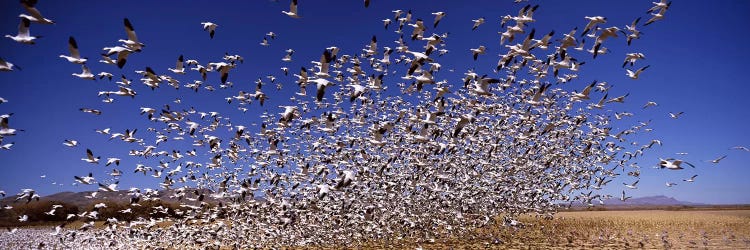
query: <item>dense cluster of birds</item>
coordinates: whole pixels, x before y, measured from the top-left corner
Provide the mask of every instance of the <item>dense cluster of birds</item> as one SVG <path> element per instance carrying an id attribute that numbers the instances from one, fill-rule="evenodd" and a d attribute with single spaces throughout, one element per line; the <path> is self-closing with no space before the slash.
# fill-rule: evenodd
<path id="1" fill-rule="evenodd" d="M 445 46 L 449 33 L 431 34 L 448 15 L 444 12 L 432 13 L 434 20 L 427 24 L 410 11 L 394 10 L 392 16 L 383 20 L 385 29 L 395 31 L 398 41 L 394 48 L 383 46 L 380 39 L 374 35 L 361 51 L 345 52 L 334 46 L 322 49 L 321 58 L 299 68 L 281 67 L 279 74 L 257 79 L 254 91 L 235 90 L 230 73 L 239 70 L 244 60 L 240 55 L 225 54 L 222 61 L 205 63 L 179 54 L 175 67 L 160 71 L 152 66 L 135 72 L 140 78 L 131 81 L 124 70 L 114 89 L 97 93 L 105 104 L 119 98 L 137 98 L 140 91 L 159 91 L 162 87 L 187 88 L 193 91 L 223 91 L 227 105 L 244 111 L 274 96 L 284 78 L 294 80 L 300 88 L 287 104 L 260 114 L 261 122 L 252 126 L 237 125 L 217 111 L 179 108 L 180 100 L 158 107 L 140 107 L 140 115 L 151 125 L 146 129 L 98 129 L 96 133 L 129 147 L 128 157 L 143 159 L 137 166 L 120 166 L 121 158 L 100 156 L 89 147 L 81 160 L 89 164 L 106 165 L 109 174 L 77 173 L 73 180 L 81 185 L 98 185 L 98 192 L 117 192 L 121 175 L 130 174 L 158 179 L 162 188 L 175 190 L 175 198 L 181 199 L 180 218 L 141 218 L 135 221 L 109 221 L 103 230 L 88 231 L 94 225 L 87 223 L 75 230 L 59 227 L 52 232 L 63 246 L 84 237 L 102 242 L 171 247 L 257 246 L 280 245 L 347 244 L 365 241 L 410 237 L 430 241 L 446 235 L 458 235 L 494 223 L 517 226 L 516 215 L 530 213 L 550 218 L 558 208 L 578 202 L 592 206 L 617 197 L 594 193 L 623 172 L 636 179 L 622 184 L 627 189 L 637 188 L 640 171 L 634 160 L 662 141 L 653 140 L 632 151 L 626 151 L 639 143 L 628 140 L 636 133 L 649 131 L 649 121 L 640 121 L 621 131 L 614 131 L 612 122 L 634 114 L 625 112 L 615 113 L 605 107 L 624 102 L 628 94 L 614 96 L 607 82 L 593 81 L 580 90 L 569 90 L 565 83 L 574 82 L 584 59 L 612 53 L 604 45 L 621 41 L 629 46 L 642 37 L 641 28 L 663 19 L 672 2 L 660 1 L 647 10 L 651 18 L 639 27 L 640 16 L 630 25 L 606 27 L 607 17 L 590 16 L 580 34 L 577 27 L 561 35 L 552 30 L 539 37 L 531 26 L 540 5 L 525 5 L 518 13 L 491 20 L 482 17 L 467 21 L 467 29 L 480 30 L 485 22 L 500 22 L 501 55 L 493 71 L 466 70 L 463 80 L 439 80 L 441 55 L 449 52 Z M 118 40 L 119 44 L 104 48 L 100 62 L 124 69 L 128 57 L 147 52 L 146 39 L 140 41 L 133 24 L 127 17 L 122 21 L 127 38 Z M 5 35 L 17 43 L 33 44 L 37 38 L 30 33 L 30 26 L 56 23 L 41 14 L 34 0 L 20 1 L 28 14 L 21 14 L 18 35 Z M 85 80 L 106 79 L 112 81 L 114 73 L 92 72 L 86 65 L 92 62 L 80 54 L 75 38 L 69 37 L 69 55 L 59 55 L 69 63 L 80 64 L 83 71 L 71 75 Z M 637 79 L 649 66 L 633 67 L 646 57 L 641 53 L 627 53 L 623 64 L 628 78 Z M 131 207 L 157 196 L 158 190 L 133 188 L 129 189 Z M 20 131 L 12 127 L 11 114 L 5 114 L 0 125 L 0 143 Z M 655 167 L 674 170 L 695 166 L 680 159 L 665 158 Z M 208 21 L 200 23 L 211 39 L 222 34 L 221 26 Z M 15 200 L 29 203 L 40 197 L 33 189 L 24 189 Z M 98 219 L 96 210 L 72 215 L 68 219 Z M 475 59 L 485 55 L 486 45 L 464 52 Z M 286 15 L 299 19 L 297 0 L 292 0 Z M 0 70 L 13 71 L 19 67 L 0 58 Z M 263 47 L 278 38 L 274 31 L 263 35 Z M 86 147 L 73 138 L 63 141 L 64 146 L 74 148 Z M 109 111 L 82 107 L 79 111 L 97 115 Z M 287 49 L 283 62 L 290 62 L 295 50 Z M 206 83 L 208 77 L 221 79 L 217 87 Z M 166 213 L 162 208 L 154 208 L 153 214 Z M 159 226 L 164 220 L 171 221 L 168 227 Z M 657 106 L 653 101 L 642 108 Z M 9 150 L 13 143 L 0 146 Z M 629 198 L 623 190 L 621 200 Z M 588 39 L 591 49 L 583 47 Z"/>

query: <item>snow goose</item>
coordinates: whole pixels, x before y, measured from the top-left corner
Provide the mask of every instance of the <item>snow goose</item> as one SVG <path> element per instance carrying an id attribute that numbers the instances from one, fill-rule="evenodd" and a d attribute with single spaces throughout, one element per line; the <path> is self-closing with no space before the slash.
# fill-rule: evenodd
<path id="1" fill-rule="evenodd" d="M 712 160 L 708 161 L 709 162 L 716 164 L 717 164 L 722 160 L 728 156 L 726 155 L 724 155 L 722 156 Z"/>
<path id="2" fill-rule="evenodd" d="M 4 60 L 5 59 L 0 58 L 0 71 L 12 71 L 14 67 L 18 69 L 20 69 L 19 67 L 9 62 Z"/>
<path id="3" fill-rule="evenodd" d="M 656 13 L 654 13 L 650 10 L 652 17 L 643 25 L 646 26 L 656 21 L 660 20 L 664 18 L 664 14 L 671 4 L 671 0 L 670 2 L 666 3 L 666 5 L 661 4 L 661 3 L 656 6 L 659 11 Z M 660 6 L 665 6 L 663 7 L 658 7 Z M 653 6 L 652 9 L 654 9 Z"/>
<path id="4" fill-rule="evenodd" d="M 334 85 L 334 83 L 328 80 L 321 78 L 316 78 L 318 79 L 309 80 L 309 82 L 313 82 L 316 83 L 317 90 L 316 95 L 316 99 L 318 102 L 322 102 L 325 92 L 326 87 L 328 87 Z"/>
<path id="5" fill-rule="evenodd" d="M 627 52 L 626 57 L 622 66 L 624 68 L 628 63 L 629 61 L 630 65 L 630 66 L 634 66 L 634 64 L 637 60 L 641 59 L 645 59 L 645 55 L 642 53 L 628 53 Z"/>
<path id="6" fill-rule="evenodd" d="M 635 182 L 631 184 L 623 183 L 624 186 L 630 189 L 637 189 L 637 186 L 636 185 L 638 184 L 639 180 L 636 180 Z"/>
<path id="7" fill-rule="evenodd" d="M 87 161 L 86 162 L 94 164 L 98 164 L 101 157 L 97 156 L 98 157 L 94 157 L 93 152 L 89 149 L 87 149 L 87 156 L 88 157 L 80 159 L 83 161 Z"/>
<path id="8" fill-rule="evenodd" d="M 9 117 L 14 113 L 9 113 L 11 114 L 6 114 L 0 115 L 0 139 L 4 136 L 10 136 L 15 135 L 17 130 L 9 127 Z"/>
<path id="9" fill-rule="evenodd" d="M 283 14 L 285 14 L 290 17 L 295 18 L 300 18 L 300 16 L 298 14 L 298 5 L 297 0 L 292 0 L 290 4 L 290 7 L 288 12 L 286 11 L 282 11 Z"/>
<path id="10" fill-rule="evenodd" d="M 101 72 L 96 75 L 100 78 L 99 79 L 109 78 L 108 79 L 108 80 L 112 81 L 113 74 L 108 72 Z"/>
<path id="11" fill-rule="evenodd" d="M 146 46 L 143 43 L 139 42 L 132 24 L 129 20 L 128 18 L 124 18 L 124 24 L 128 38 L 128 40 L 120 39 L 117 41 L 124 43 L 125 46 L 134 51 L 139 52 L 143 49 L 141 48 Z"/>
<path id="12" fill-rule="evenodd" d="M 384 28 L 387 30 L 390 23 L 392 22 L 391 19 L 384 19 L 382 20 L 384 24 Z"/>
<path id="13" fill-rule="evenodd" d="M 481 25 L 485 22 L 485 19 L 482 17 L 479 18 L 475 20 L 471 20 L 473 21 L 473 25 L 472 30 L 475 30 Z"/>
<path id="14" fill-rule="evenodd" d="M 5 35 L 5 37 L 9 38 L 15 41 L 15 42 L 27 44 L 33 44 L 35 43 L 35 39 L 42 37 L 40 36 L 38 37 L 30 36 L 30 32 L 29 29 L 30 23 L 29 19 L 25 18 L 21 18 L 21 21 L 18 27 L 18 34 L 15 36 L 9 35 Z"/>
<path id="15" fill-rule="evenodd" d="M 78 145 L 78 141 L 74 140 L 65 139 L 63 143 L 63 145 L 70 147 L 76 147 Z"/>
<path id="16" fill-rule="evenodd" d="M 72 75 L 82 79 L 92 80 L 96 80 L 95 77 L 95 76 L 85 64 L 82 64 L 82 72 L 80 73 L 73 73 Z"/>
<path id="17" fill-rule="evenodd" d="M 294 52 L 294 50 L 292 49 L 288 49 L 284 51 L 287 53 L 281 60 L 284 62 L 288 62 L 292 61 L 292 56 Z"/>
<path id="18" fill-rule="evenodd" d="M 586 100 L 590 99 L 589 95 L 593 87 L 596 85 L 597 81 L 595 80 L 589 85 L 583 89 L 580 93 L 574 92 L 573 92 L 572 96 L 573 100 L 579 101 L 582 100 Z"/>
<path id="19" fill-rule="evenodd" d="M 642 108 L 644 109 L 650 107 L 659 105 L 656 102 L 650 101 L 646 103 Z"/>
<path id="20" fill-rule="evenodd" d="M 55 24 L 55 22 L 51 20 L 44 17 L 39 10 L 35 8 L 35 6 L 38 1 L 36 0 L 21 0 L 20 2 L 21 4 L 26 10 L 30 15 L 22 14 L 19 15 L 19 17 L 25 18 L 33 22 L 35 22 L 41 24 Z"/>
<path id="21" fill-rule="evenodd" d="M 588 32 L 599 24 L 603 24 L 606 23 L 607 19 L 606 17 L 600 16 L 594 16 L 592 17 L 586 16 L 584 17 L 589 21 L 581 34 L 581 38 L 582 37 L 588 33 Z"/>
<path id="22" fill-rule="evenodd" d="M 670 118 L 675 119 L 677 119 L 683 114 L 685 113 L 681 111 L 682 112 L 672 113 L 670 112 L 669 114 Z"/>
<path id="23" fill-rule="evenodd" d="M 215 30 L 218 26 L 217 24 L 210 22 L 201 22 L 202 26 L 203 24 L 203 29 L 206 31 L 208 31 L 211 39 L 214 37 L 215 31 Z"/>
<path id="24" fill-rule="evenodd" d="M 185 74 L 185 69 L 183 65 L 183 61 L 184 61 L 183 55 L 180 55 L 178 59 L 177 58 L 176 66 L 173 70 L 173 68 L 168 68 L 168 70 L 174 73 L 179 74 Z"/>
<path id="25" fill-rule="evenodd" d="M 434 24 L 433 23 L 433 28 L 436 28 L 441 19 L 446 16 L 446 13 L 444 12 L 435 12 L 430 14 L 435 15 Z"/>
<path id="26" fill-rule="evenodd" d="M 108 158 L 106 163 L 105 166 L 110 166 L 108 165 L 114 164 L 118 166 L 119 166 L 121 159 L 117 158 Z"/>
<path id="27" fill-rule="evenodd" d="M 78 177 L 80 176 L 74 176 L 75 180 L 82 184 L 84 184 L 89 185 L 94 183 L 95 179 L 92 173 L 89 173 L 88 176 L 84 176 Z"/>
<path id="28" fill-rule="evenodd" d="M 683 179 L 683 181 L 688 182 L 694 182 L 695 178 L 699 175 L 694 175 L 688 179 Z"/>
<path id="29" fill-rule="evenodd" d="M 659 11 L 662 9 L 667 8 L 671 5 L 671 1 L 664 0 L 660 0 L 660 2 L 652 2 L 652 4 L 655 4 L 646 12 L 649 13 Z"/>
<path id="30" fill-rule="evenodd" d="M 108 57 L 114 54 L 118 54 L 117 55 L 116 65 L 120 68 L 123 68 L 127 61 L 127 57 L 128 57 L 130 53 L 134 51 L 129 48 L 118 46 L 114 46 L 116 47 L 106 47 L 102 49 L 108 52 L 102 55 Z"/>
<path id="31" fill-rule="evenodd" d="M 106 185 L 100 183 L 98 184 L 99 186 L 98 190 L 105 192 L 116 192 L 118 191 L 117 186 L 119 183 L 119 181 L 116 181 L 116 182 Z"/>
<path id="32" fill-rule="evenodd" d="M 112 65 L 115 65 L 116 63 L 116 61 L 109 57 L 108 56 L 102 55 L 103 60 L 99 60 L 100 64 L 101 63 Z"/>
<path id="33" fill-rule="evenodd" d="M 629 96 L 629 93 L 627 93 L 627 94 L 613 98 L 610 99 L 605 102 L 608 103 L 617 102 L 620 103 L 624 103 L 625 98 Z"/>
<path id="34" fill-rule="evenodd" d="M 650 64 L 639 69 L 634 72 L 628 69 L 626 69 L 626 75 L 630 78 L 636 80 L 634 79 L 638 79 L 639 75 L 645 70 L 650 67 Z"/>
<path id="35" fill-rule="evenodd" d="M 209 67 L 215 69 L 221 73 L 221 83 L 226 83 L 228 76 L 229 70 L 235 67 L 235 65 L 222 62 L 218 63 L 209 63 Z"/>
<path id="36" fill-rule="evenodd" d="M 672 170 L 678 170 L 683 169 L 680 164 L 684 163 L 687 164 L 692 167 L 695 168 L 695 166 L 694 165 L 687 162 L 685 162 L 681 160 L 670 158 L 666 159 L 660 159 L 660 160 L 659 164 L 660 168 L 666 168 Z"/>
<path id="37" fill-rule="evenodd" d="M 68 48 L 70 53 L 70 56 L 64 55 L 60 55 L 59 57 L 63 58 L 72 63 L 78 64 L 82 64 L 86 63 L 87 59 L 88 58 L 81 58 L 80 55 L 76 41 L 71 35 L 69 38 L 68 44 Z"/>
<path id="38" fill-rule="evenodd" d="M 480 54 L 484 54 L 486 49 L 485 46 L 482 45 L 475 49 L 473 48 L 469 50 L 472 52 L 474 61 L 476 61 L 478 57 Z"/>
<path id="39" fill-rule="evenodd" d="M 620 198 L 620 200 L 624 202 L 625 201 L 628 199 L 632 198 L 631 196 L 627 196 L 626 197 L 625 192 L 623 189 L 622 194 Z"/>

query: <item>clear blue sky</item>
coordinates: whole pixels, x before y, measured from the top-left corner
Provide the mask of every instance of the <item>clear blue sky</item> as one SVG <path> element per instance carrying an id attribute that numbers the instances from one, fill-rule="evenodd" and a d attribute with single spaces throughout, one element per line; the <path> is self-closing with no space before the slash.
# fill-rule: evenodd
<path id="1" fill-rule="evenodd" d="M 4 37 L 0 42 L 0 57 L 21 67 L 22 71 L 0 72 L 0 96 L 10 101 L 0 104 L 0 114 L 15 113 L 10 119 L 10 127 L 26 130 L 6 139 L 2 143 L 17 143 L 8 151 L 0 151 L 0 189 L 12 194 L 23 188 L 33 188 L 44 194 L 70 190 L 95 190 L 94 186 L 71 186 L 73 175 L 84 175 L 91 172 L 102 178 L 112 168 L 81 162 L 88 147 L 98 156 L 123 158 L 119 168 L 127 173 L 120 183 L 122 189 L 132 186 L 154 186 L 154 179 L 132 176 L 132 169 L 139 163 L 155 166 L 157 162 L 126 156 L 129 149 L 143 149 L 95 134 L 94 129 L 111 128 L 114 133 L 139 127 L 138 135 L 152 144 L 154 136 L 145 129 L 152 124 L 139 114 L 139 107 L 161 108 L 166 103 L 179 110 L 195 107 L 203 111 L 218 111 L 231 118 L 234 125 L 251 125 L 264 110 L 274 113 L 282 112 L 275 106 L 287 104 L 297 87 L 291 74 L 319 59 L 324 47 L 339 46 L 343 54 L 359 53 L 373 35 L 377 35 L 379 48 L 396 46 L 397 34 L 383 28 L 382 19 L 393 18 L 392 9 L 412 10 L 415 18 L 422 18 L 429 27 L 427 34 L 451 32 L 446 44 L 450 52 L 440 60 L 444 68 L 437 77 L 458 85 L 464 72 L 471 68 L 490 73 L 506 48 L 499 46 L 500 16 L 517 13 L 523 6 L 509 1 L 391 1 L 373 0 L 369 8 L 364 8 L 362 1 L 300 1 L 301 19 L 292 19 L 280 12 L 289 8 L 289 1 L 205 1 L 40 1 L 37 7 L 45 16 L 56 21 L 55 25 L 31 24 L 31 34 L 44 36 L 34 45 L 18 44 Z M 631 196 L 665 195 L 688 201 L 712 203 L 749 203 L 750 152 L 728 149 L 734 146 L 750 147 L 750 135 L 747 131 L 750 102 L 745 66 L 750 54 L 744 25 L 750 22 L 748 1 L 675 1 L 663 20 L 641 29 L 645 33 L 628 48 L 622 37 L 604 43 L 612 52 L 597 57 L 577 56 L 587 63 L 575 81 L 565 88 L 580 90 L 594 79 L 614 84 L 609 96 L 630 93 L 626 103 L 608 108 L 636 113 L 627 124 L 650 119 L 653 132 L 637 135 L 638 142 L 645 143 L 659 138 L 665 145 L 650 151 L 638 161 L 643 170 L 638 190 L 627 190 Z M 555 40 L 577 26 L 581 31 L 587 21 L 584 16 L 600 15 L 609 18 L 606 26 L 623 27 L 641 15 L 646 20 L 651 1 L 549 1 L 541 3 L 534 16 L 537 37 L 555 29 Z M 132 72 L 150 66 L 159 74 L 167 74 L 179 55 L 205 63 L 220 61 L 225 52 L 242 55 L 246 61 L 230 73 L 229 80 L 235 84 L 234 88 L 212 92 L 202 90 L 197 93 L 183 87 L 177 91 L 168 86 L 152 91 L 137 80 L 141 77 Z M 96 73 L 104 71 L 130 78 L 138 95 L 135 99 L 118 97 L 113 104 L 102 103 L 97 91 L 118 89 L 112 80 L 85 81 L 70 75 L 81 71 L 79 65 L 72 64 L 57 56 L 66 53 L 68 36 L 75 36 L 82 55 L 89 58 L 88 66 Z M 118 45 L 117 39 L 126 38 L 122 22 L 125 17 L 130 19 L 140 40 L 147 45 L 142 52 L 131 55 L 124 69 L 98 63 L 103 48 Z M 273 74 L 286 86 L 277 92 L 271 83 L 265 87 L 271 98 L 262 108 L 254 102 L 244 114 L 222 99 L 241 91 L 254 91 L 254 80 Z M 20 13 L 26 13 L 17 1 L 1 1 L 0 29 L 3 34 L 16 34 Z M 635 81 L 627 78 L 621 66 L 625 53 L 642 52 L 648 57 L 638 65 L 652 65 Z M 675 171 L 652 169 L 660 158 L 677 157 L 695 164 L 698 168 Z M 607 190 L 616 196 L 632 178 L 621 178 L 611 182 Z M 204 20 L 219 24 L 213 40 L 201 27 Z M 468 49 L 487 46 L 487 53 L 474 62 Z M 258 45 L 269 30 L 278 34 L 268 47 Z M 435 30 L 431 28 L 435 11 L 448 13 Z M 175 76 L 184 84 L 200 77 L 194 71 L 185 76 Z M 101 109 L 104 114 L 97 116 L 80 112 L 81 107 Z M 487 22 L 472 33 L 472 20 L 483 16 Z M 292 62 L 281 62 L 286 49 L 295 49 Z M 77 139 L 81 145 L 71 148 L 61 145 L 64 139 Z M 218 88 L 219 78 L 213 73 L 206 82 Z M 678 120 L 670 119 L 668 112 L 686 112 Z M 723 155 L 729 156 L 718 164 L 704 162 Z M 646 101 L 656 101 L 659 106 L 641 110 Z M 279 67 L 289 67 L 291 76 L 283 76 Z M 699 175 L 694 183 L 681 182 L 694 174 Z M 385 85 L 394 85 L 401 80 L 393 76 Z M 679 183 L 675 188 L 664 187 L 666 181 Z M 183 151 L 193 146 L 182 144 Z M 172 103 L 178 97 L 182 104 Z"/>

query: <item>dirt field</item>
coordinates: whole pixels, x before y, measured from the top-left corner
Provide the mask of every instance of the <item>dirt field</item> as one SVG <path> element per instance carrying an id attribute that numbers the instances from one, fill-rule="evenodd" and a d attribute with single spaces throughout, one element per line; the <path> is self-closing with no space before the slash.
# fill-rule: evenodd
<path id="1" fill-rule="evenodd" d="M 507 227 L 480 229 L 473 235 L 459 239 L 448 239 L 438 240 L 434 243 L 407 243 L 400 246 L 404 248 L 445 249 L 509 248 L 514 249 L 637 249 L 692 249 L 750 249 L 750 210 L 698 210 L 676 211 L 654 210 L 637 210 L 633 211 L 583 211 L 558 213 L 553 220 L 548 220 L 530 217 L 519 218 L 528 225 L 523 228 L 505 228 Z M 375 247 L 389 247 L 383 244 Z"/>

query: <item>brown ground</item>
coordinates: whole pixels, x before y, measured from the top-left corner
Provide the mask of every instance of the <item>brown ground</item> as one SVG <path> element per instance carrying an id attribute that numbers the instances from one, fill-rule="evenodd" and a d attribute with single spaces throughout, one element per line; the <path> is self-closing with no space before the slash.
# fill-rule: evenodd
<path id="1" fill-rule="evenodd" d="M 525 216 L 519 219 L 529 226 L 521 228 L 496 227 L 478 230 L 475 235 L 458 239 L 448 239 L 438 240 L 434 243 L 408 243 L 398 244 L 397 248 L 414 249 L 418 247 L 425 249 L 483 249 L 488 248 L 513 249 L 649 249 L 750 249 L 750 210 L 682 210 L 678 211 L 656 210 L 635 210 L 631 211 L 582 211 L 558 213 L 552 221 Z M 367 248 L 391 248 L 392 244 L 369 245 Z"/>

